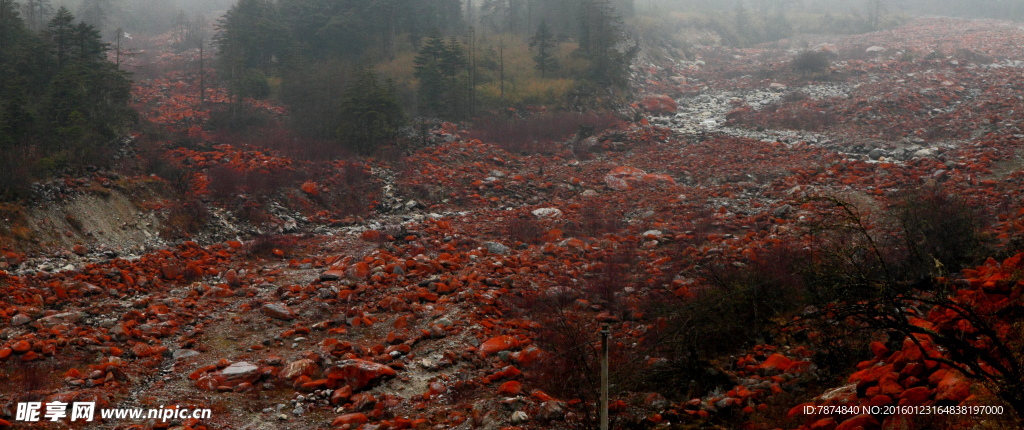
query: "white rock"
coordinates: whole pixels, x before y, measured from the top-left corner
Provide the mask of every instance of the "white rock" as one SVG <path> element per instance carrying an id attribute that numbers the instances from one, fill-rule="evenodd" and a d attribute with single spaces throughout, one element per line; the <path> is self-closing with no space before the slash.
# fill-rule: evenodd
<path id="1" fill-rule="evenodd" d="M 523 411 L 517 411 L 512 414 L 510 422 L 515 425 L 524 423 L 529 420 L 529 416 Z"/>
<path id="2" fill-rule="evenodd" d="M 539 218 L 559 218 L 563 215 L 562 211 L 556 208 L 540 208 L 533 211 L 532 212 L 533 215 Z"/>
<path id="3" fill-rule="evenodd" d="M 642 233 L 641 236 L 646 238 L 649 237 L 657 238 L 662 236 L 663 234 L 661 231 L 657 230 L 649 230 Z"/>
<path id="4" fill-rule="evenodd" d="M 242 361 L 233 363 L 221 371 L 222 375 L 229 379 L 238 378 L 242 378 L 250 376 L 259 370 L 258 366 L 245 361 Z"/>

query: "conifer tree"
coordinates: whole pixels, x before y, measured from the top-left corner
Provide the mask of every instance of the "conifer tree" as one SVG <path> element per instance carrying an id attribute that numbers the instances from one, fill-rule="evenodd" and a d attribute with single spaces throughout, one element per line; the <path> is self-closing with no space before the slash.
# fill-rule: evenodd
<path id="1" fill-rule="evenodd" d="M 552 52 L 555 46 L 554 38 L 545 20 L 541 22 L 535 35 L 531 38 L 530 47 L 535 49 L 536 53 L 533 58 L 536 63 L 535 68 L 541 72 L 541 76 L 545 77 L 547 72 L 557 68 L 557 61 L 554 57 Z"/>
<path id="2" fill-rule="evenodd" d="M 620 19 L 611 5 L 609 0 L 584 0 L 581 5 L 579 17 L 580 24 L 578 39 L 579 43 L 578 54 L 590 61 L 590 79 L 600 84 L 616 86 L 625 86 L 629 67 L 639 48 L 636 46 L 623 50 L 619 47 L 626 39 Z"/>
<path id="3" fill-rule="evenodd" d="M 467 113 L 469 84 L 467 55 L 459 40 L 452 38 L 447 42 L 436 32 L 424 44 L 415 59 L 415 77 L 420 80 L 418 93 L 420 107 L 423 113 L 437 115 L 448 118 L 459 118 Z"/>
<path id="4" fill-rule="evenodd" d="M 61 7 L 47 25 L 47 39 L 51 46 L 57 62 L 58 71 L 62 69 L 66 63 L 72 46 L 74 29 L 74 17 L 66 8 Z"/>
<path id="5" fill-rule="evenodd" d="M 340 112 L 341 120 L 337 133 L 339 139 L 351 149 L 360 153 L 367 153 L 395 138 L 406 121 L 406 117 L 399 101 L 394 84 L 390 81 L 382 83 L 373 71 L 362 71 L 348 87 L 344 94 Z"/>

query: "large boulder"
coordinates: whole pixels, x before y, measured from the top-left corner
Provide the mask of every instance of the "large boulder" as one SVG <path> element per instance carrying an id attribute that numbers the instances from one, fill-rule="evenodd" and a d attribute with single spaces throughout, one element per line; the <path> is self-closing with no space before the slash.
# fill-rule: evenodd
<path id="1" fill-rule="evenodd" d="M 311 377 L 319 370 L 317 365 L 313 360 L 307 359 L 299 359 L 288 364 L 278 373 L 278 377 L 284 380 L 291 381 L 303 376 L 307 376 Z"/>
<path id="2" fill-rule="evenodd" d="M 341 362 L 325 371 L 328 380 L 337 382 L 347 384 L 355 390 L 359 390 L 370 386 L 377 383 L 383 379 L 396 376 L 397 372 L 393 369 L 385 365 L 370 361 L 358 359 L 350 359 Z"/>
<path id="3" fill-rule="evenodd" d="M 499 352 L 515 348 L 519 346 L 519 341 L 514 336 L 504 335 L 491 338 L 480 345 L 478 352 L 480 356 L 484 357 L 495 354 Z"/>
<path id="4" fill-rule="evenodd" d="M 667 95 L 661 94 L 659 95 L 652 95 L 645 97 L 641 104 L 644 110 L 655 115 L 663 115 L 675 113 L 678 108 L 676 101 Z"/>
<path id="5" fill-rule="evenodd" d="M 262 313 L 272 318 L 286 321 L 295 319 L 295 316 L 289 307 L 282 303 L 269 303 L 262 306 L 261 309 Z"/>

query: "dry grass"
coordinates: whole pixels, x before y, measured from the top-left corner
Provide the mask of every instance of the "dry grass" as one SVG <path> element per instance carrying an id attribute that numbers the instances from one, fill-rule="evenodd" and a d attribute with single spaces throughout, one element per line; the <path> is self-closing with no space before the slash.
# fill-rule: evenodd
<path id="1" fill-rule="evenodd" d="M 14 246 L 20 243 L 26 242 L 32 239 L 33 235 L 32 231 L 28 227 L 24 207 L 13 203 L 0 203 L 0 246 Z"/>
<path id="2" fill-rule="evenodd" d="M 509 35 L 492 35 L 481 40 L 477 47 L 478 68 L 477 87 L 479 100 L 484 109 L 510 105 L 559 105 L 564 103 L 566 96 L 575 86 L 575 77 L 583 75 L 588 67 L 586 61 L 572 55 L 578 46 L 574 43 L 559 43 L 553 55 L 559 66 L 542 77 L 533 59 L 534 53 L 529 46 L 529 39 L 521 36 Z M 504 77 L 504 97 L 502 97 L 502 73 Z"/>
<path id="3" fill-rule="evenodd" d="M 559 66 L 542 78 L 533 59 L 534 53 L 529 46 L 529 38 L 519 35 L 504 34 L 480 36 L 475 46 L 477 94 L 480 110 L 487 110 L 510 105 L 560 105 L 564 103 L 566 96 L 575 86 L 575 77 L 580 76 L 587 70 L 587 61 L 572 55 L 578 44 L 565 42 L 558 45 L 554 54 Z M 378 64 L 375 69 L 383 78 L 392 79 L 403 95 L 403 102 L 418 85 L 418 80 L 414 77 L 416 52 L 406 45 L 393 60 Z M 501 91 L 502 74 L 504 75 L 504 98 Z"/>

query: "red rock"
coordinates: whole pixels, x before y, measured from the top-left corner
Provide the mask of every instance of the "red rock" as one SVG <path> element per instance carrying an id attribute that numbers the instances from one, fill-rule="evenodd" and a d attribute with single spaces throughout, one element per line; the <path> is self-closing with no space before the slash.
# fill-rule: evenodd
<path id="1" fill-rule="evenodd" d="M 369 421 L 368 417 L 362 413 L 350 413 L 348 414 L 342 415 L 335 418 L 332 422 L 332 426 L 336 427 L 348 424 L 349 425 L 359 425 L 364 424 Z"/>
<path id="2" fill-rule="evenodd" d="M 234 387 L 233 391 L 237 393 L 246 393 L 255 390 L 255 386 L 248 382 L 243 382 Z"/>
<path id="3" fill-rule="evenodd" d="M 367 278 L 371 272 L 370 266 L 365 262 L 359 262 L 354 265 L 348 269 L 348 275 L 357 280 L 361 280 Z"/>
<path id="4" fill-rule="evenodd" d="M 196 380 L 194 384 L 197 389 L 208 391 L 212 391 L 216 389 L 219 385 L 218 379 L 210 375 L 200 377 L 200 378 Z"/>
<path id="5" fill-rule="evenodd" d="M 332 367 L 325 372 L 328 379 L 332 381 L 343 381 L 352 387 L 353 390 L 359 390 L 372 384 L 383 378 L 396 376 L 397 372 L 393 369 L 387 366 L 374 362 L 358 359 L 350 359 L 339 362 L 336 366 Z"/>
<path id="6" fill-rule="evenodd" d="M 324 379 L 320 379 L 318 380 L 312 380 L 303 382 L 299 385 L 298 389 L 303 391 L 310 392 L 322 389 L 327 386 L 330 380 Z M 310 378 L 304 375 L 296 381 L 303 381 Z"/>
<path id="7" fill-rule="evenodd" d="M 885 418 L 882 424 L 882 428 L 885 430 L 898 430 L 915 428 L 915 416 L 913 415 L 895 414 L 897 415 L 891 415 Z"/>
<path id="8" fill-rule="evenodd" d="M 787 412 L 786 416 L 791 419 L 800 415 L 803 415 L 805 412 L 804 408 L 807 406 L 815 406 L 814 402 L 806 402 L 797 405 L 793 407 Z"/>
<path id="9" fill-rule="evenodd" d="M 647 174 L 646 172 L 640 169 L 630 166 L 619 166 L 612 169 L 608 174 L 609 175 L 625 179 L 627 178 L 630 179 L 638 180 Z"/>
<path id="10" fill-rule="evenodd" d="M 133 353 L 136 357 L 142 358 L 154 355 L 153 348 L 146 344 L 142 343 L 136 343 L 131 349 Z"/>
<path id="11" fill-rule="evenodd" d="M 13 351 L 19 353 L 23 353 L 28 352 L 31 348 L 31 344 L 24 340 L 22 340 L 15 343 L 12 347 Z"/>
<path id="12" fill-rule="evenodd" d="M 880 359 L 884 359 L 890 352 L 888 348 L 881 342 L 875 341 L 870 343 L 869 347 L 876 358 Z"/>
<path id="13" fill-rule="evenodd" d="M 320 367 L 312 360 L 308 359 L 301 359 L 292 362 L 285 366 L 278 374 L 278 378 L 288 381 L 294 380 L 301 376 L 307 376 L 312 377 Z"/>
<path id="14" fill-rule="evenodd" d="M 923 354 L 921 349 L 912 339 L 908 338 L 904 340 L 903 347 L 903 358 L 908 362 L 917 362 L 923 360 Z"/>
<path id="15" fill-rule="evenodd" d="M 882 394 L 890 396 L 895 396 L 904 391 L 904 387 L 899 384 L 897 375 L 891 373 L 883 376 L 879 381 L 878 386 Z"/>
<path id="16" fill-rule="evenodd" d="M 876 383 L 884 376 L 893 372 L 893 367 L 890 363 L 885 365 L 877 365 L 868 367 L 853 374 L 849 377 L 849 382 L 853 382 L 858 384 L 858 390 Z"/>
<path id="17" fill-rule="evenodd" d="M 272 318 L 286 321 L 295 319 L 295 316 L 289 307 L 282 303 L 266 303 L 261 308 L 262 313 Z"/>
<path id="18" fill-rule="evenodd" d="M 611 170 L 604 178 L 604 180 L 607 186 L 612 189 L 621 191 L 631 189 L 630 182 L 640 181 L 647 173 L 642 170 L 629 166 L 620 166 Z"/>
<path id="19" fill-rule="evenodd" d="M 7 358 L 12 355 L 13 351 L 11 348 L 9 348 L 5 347 L 5 348 L 0 349 L 0 360 L 6 359 Z"/>
<path id="20" fill-rule="evenodd" d="M 647 174 L 641 178 L 641 182 L 652 184 L 662 183 L 670 185 L 674 185 L 676 184 L 675 180 L 671 176 L 663 174 Z"/>
<path id="21" fill-rule="evenodd" d="M 901 376 L 909 376 L 916 377 L 921 375 L 925 371 L 926 367 L 923 363 L 910 363 L 903 368 L 900 373 Z"/>
<path id="22" fill-rule="evenodd" d="M 515 381 L 507 381 L 500 386 L 498 390 L 499 394 L 510 396 L 514 396 L 520 394 L 522 390 L 522 383 Z"/>
<path id="23" fill-rule="evenodd" d="M 610 189 L 620 191 L 628 190 L 631 188 L 628 182 L 620 178 L 615 177 L 609 175 L 604 178 L 606 184 Z"/>
<path id="24" fill-rule="evenodd" d="M 880 425 L 879 421 L 873 416 L 869 414 L 863 414 L 848 419 L 844 421 L 835 428 L 835 430 L 853 430 L 859 427 L 865 430 L 877 429 Z"/>
<path id="25" fill-rule="evenodd" d="M 241 279 L 237 273 L 234 269 L 230 269 L 224 274 L 224 279 L 227 284 L 232 287 L 238 287 L 241 283 Z"/>
<path id="26" fill-rule="evenodd" d="M 528 368 L 544 356 L 544 351 L 532 345 L 531 345 L 523 350 L 512 354 L 511 358 L 517 362 L 521 367 Z"/>
<path id="27" fill-rule="evenodd" d="M 793 361 L 787 370 L 787 372 L 792 373 L 806 372 L 810 370 L 813 366 L 813 362 L 809 361 Z"/>
<path id="28" fill-rule="evenodd" d="M 492 338 L 480 345 L 478 352 L 481 357 L 485 357 L 503 351 L 515 348 L 520 344 L 514 336 L 504 335 Z"/>
<path id="29" fill-rule="evenodd" d="M 938 384 L 935 393 L 935 401 L 947 401 L 959 403 L 970 396 L 970 383 L 967 379 L 962 377 L 958 372 L 948 372 L 944 378 Z"/>
<path id="30" fill-rule="evenodd" d="M 780 354 L 776 353 L 768 357 L 763 363 L 759 365 L 760 369 L 772 372 L 782 373 L 787 371 L 792 364 L 792 360 Z"/>
<path id="31" fill-rule="evenodd" d="M 493 381 L 510 378 L 514 378 L 522 373 L 519 369 L 514 366 L 509 365 L 496 372 L 490 376 L 490 380 Z"/>
<path id="32" fill-rule="evenodd" d="M 323 272 L 320 276 L 320 280 L 327 281 L 331 281 L 340 279 L 346 275 L 345 271 L 336 269 L 331 269 Z"/>
<path id="33" fill-rule="evenodd" d="M 300 186 L 301 190 L 305 193 L 311 196 L 317 196 L 319 193 L 319 188 L 315 182 L 307 181 Z"/>
<path id="34" fill-rule="evenodd" d="M 820 419 L 811 424 L 810 427 L 811 430 L 833 430 L 836 428 L 837 424 L 834 418 L 826 418 Z"/>
<path id="35" fill-rule="evenodd" d="M 347 402 L 352 395 L 353 391 L 351 386 L 346 385 L 333 391 L 330 401 L 332 405 L 336 405 L 345 402 Z"/>
<path id="36" fill-rule="evenodd" d="M 928 376 L 927 380 L 930 385 L 936 386 L 951 372 L 946 369 L 939 369 Z"/>
<path id="37" fill-rule="evenodd" d="M 884 406 L 891 405 L 893 402 L 892 397 L 885 395 L 879 395 L 871 398 L 869 404 L 872 406 Z"/>
<path id="38" fill-rule="evenodd" d="M 535 389 L 530 392 L 531 397 L 541 402 L 547 402 L 555 399 L 543 391 L 538 389 Z"/>
<path id="39" fill-rule="evenodd" d="M 377 399 L 371 394 L 367 392 L 359 393 L 353 395 L 350 400 L 355 410 L 366 410 L 373 407 L 373 405 L 377 403 Z"/>
<path id="40" fill-rule="evenodd" d="M 663 94 L 657 95 L 650 95 L 644 98 L 640 105 L 648 112 L 657 115 L 661 115 L 675 113 L 678 107 L 676 101 L 667 95 Z"/>
<path id="41" fill-rule="evenodd" d="M 914 406 L 923 405 L 930 397 L 932 393 L 931 389 L 927 387 L 915 387 L 907 390 L 900 394 L 899 399 L 901 400 L 900 405 Z"/>
<path id="42" fill-rule="evenodd" d="M 161 268 L 161 274 L 165 280 L 174 280 L 183 275 L 180 267 L 175 265 L 163 265 Z"/>
<path id="43" fill-rule="evenodd" d="M 408 327 L 409 323 L 409 317 L 407 316 L 401 316 L 396 319 L 393 325 L 394 329 L 402 329 Z"/>

